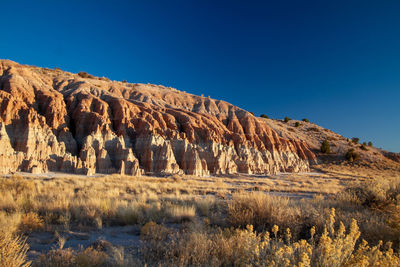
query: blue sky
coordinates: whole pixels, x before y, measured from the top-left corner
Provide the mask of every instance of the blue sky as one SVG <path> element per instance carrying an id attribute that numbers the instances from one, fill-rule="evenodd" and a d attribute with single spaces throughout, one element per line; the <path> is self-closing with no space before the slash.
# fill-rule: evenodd
<path id="1" fill-rule="evenodd" d="M 20 63 L 52 68 L 57 67 L 73 72 L 86 71 L 97 76 L 105 76 L 115 80 L 161 84 L 196 94 L 224 100 L 260 115 L 264 113 L 273 118 L 291 117 L 295 119 L 308 118 L 312 121 L 348 137 L 358 137 L 363 141 L 372 141 L 375 146 L 400 153 L 400 15 L 400 1 L 242 1 L 61 1 L 10 1 L 0 0 L 2 25 L 1 29 L 0 58 L 13 60 Z"/>

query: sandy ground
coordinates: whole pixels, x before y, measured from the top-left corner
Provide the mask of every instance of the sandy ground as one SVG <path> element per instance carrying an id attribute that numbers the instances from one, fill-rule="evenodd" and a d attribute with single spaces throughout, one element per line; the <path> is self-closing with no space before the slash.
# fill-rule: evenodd
<path id="1" fill-rule="evenodd" d="M 121 226 L 105 227 L 101 229 L 82 231 L 62 231 L 58 232 L 58 235 L 66 240 L 63 248 L 70 248 L 74 250 L 78 250 L 82 248 L 86 248 L 93 245 L 110 242 L 114 247 L 124 247 L 125 250 L 129 250 L 132 254 L 140 247 L 140 227 L 136 225 L 132 226 Z M 32 260 L 36 258 L 43 253 L 45 253 L 54 248 L 59 248 L 59 238 L 53 234 L 55 232 L 36 232 L 30 234 L 27 241 L 30 246 L 28 257 Z"/>

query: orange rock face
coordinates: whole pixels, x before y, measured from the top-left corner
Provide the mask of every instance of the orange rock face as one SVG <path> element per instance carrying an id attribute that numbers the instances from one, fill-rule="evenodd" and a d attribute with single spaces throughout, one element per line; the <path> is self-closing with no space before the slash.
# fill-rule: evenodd
<path id="1" fill-rule="evenodd" d="M 263 174 L 267 173 L 308 171 L 310 162 L 314 162 L 316 158 L 303 141 L 281 138 L 261 120 L 256 118 L 248 112 L 226 102 L 184 93 L 174 89 L 161 86 L 115 82 L 97 78 L 81 78 L 77 74 L 22 65 L 6 60 L 0 60 L 0 172 L 25 171 L 38 173 L 50 171 L 90 174 L 99 173 L 120 173 L 134 175 L 145 173 L 167 174 L 182 173 L 197 175 L 243 173 Z"/>

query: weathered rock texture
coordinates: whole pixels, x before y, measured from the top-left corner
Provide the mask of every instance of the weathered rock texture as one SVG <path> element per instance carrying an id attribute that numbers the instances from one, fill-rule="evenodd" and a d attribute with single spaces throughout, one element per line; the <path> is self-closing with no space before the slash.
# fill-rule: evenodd
<path id="1" fill-rule="evenodd" d="M 308 171 L 310 162 L 317 160 L 304 142 L 282 138 L 265 123 L 248 112 L 223 101 L 188 94 L 174 89 L 161 86 L 112 82 L 105 78 L 82 78 L 77 74 L 22 65 L 6 60 L 0 60 L 0 172 L 26 171 L 36 173 L 55 171 L 89 174 L 100 173 L 119 173 L 133 175 L 139 175 L 143 173 L 184 173 L 198 175 L 242 173 L 260 174 L 265 173 Z"/>

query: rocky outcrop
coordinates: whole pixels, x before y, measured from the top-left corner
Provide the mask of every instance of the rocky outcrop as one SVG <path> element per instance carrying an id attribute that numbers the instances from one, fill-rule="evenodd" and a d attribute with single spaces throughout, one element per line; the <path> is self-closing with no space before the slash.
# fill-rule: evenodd
<path id="1" fill-rule="evenodd" d="M 115 82 L 97 78 L 82 78 L 76 74 L 60 71 L 22 65 L 6 60 L 0 60 L 0 172 L 5 173 L 16 171 L 40 172 L 55 171 L 86 174 L 103 173 L 118 173 L 132 175 L 139 175 L 145 173 L 166 174 L 183 173 L 197 175 L 245 173 L 263 174 L 267 173 L 308 171 L 310 162 L 317 160 L 305 142 L 282 138 L 265 123 L 248 112 L 223 101 L 188 94 L 174 89 L 161 86 Z"/>

